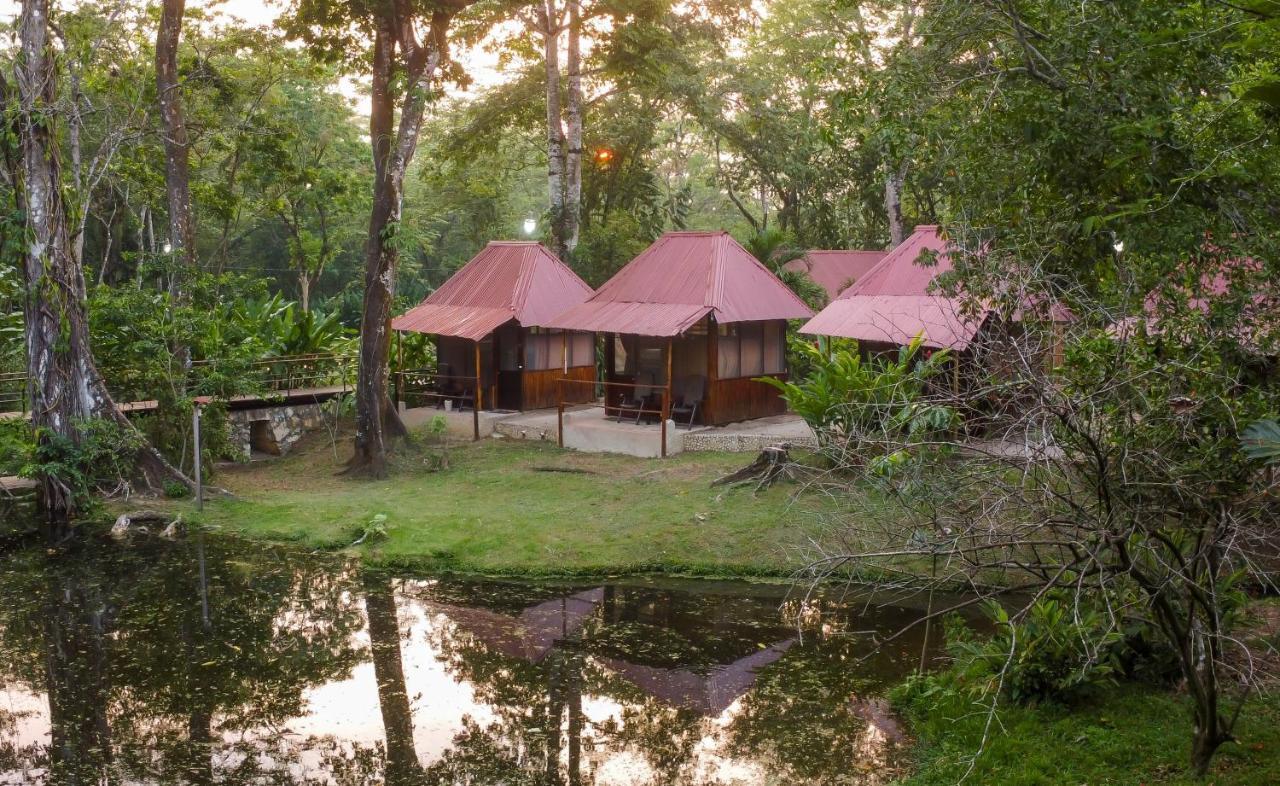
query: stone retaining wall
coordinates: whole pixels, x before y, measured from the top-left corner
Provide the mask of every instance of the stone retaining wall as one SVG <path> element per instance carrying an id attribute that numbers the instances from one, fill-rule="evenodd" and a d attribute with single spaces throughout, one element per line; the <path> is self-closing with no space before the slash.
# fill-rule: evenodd
<path id="1" fill-rule="evenodd" d="M 242 450 L 246 457 L 255 451 L 275 455 L 285 455 L 307 431 L 322 425 L 325 416 L 321 403 L 286 405 L 232 411 L 227 414 L 232 445 Z"/>
<path id="2" fill-rule="evenodd" d="M 756 453 L 769 446 L 788 443 L 795 447 L 816 449 L 817 443 L 813 437 L 791 437 L 774 434 L 745 433 L 712 430 L 696 431 L 684 435 L 684 450 L 689 451 L 710 451 Z"/>

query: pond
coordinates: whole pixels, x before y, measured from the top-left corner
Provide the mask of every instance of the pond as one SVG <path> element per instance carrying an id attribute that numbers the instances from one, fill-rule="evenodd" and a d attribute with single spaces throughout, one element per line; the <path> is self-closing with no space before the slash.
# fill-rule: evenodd
<path id="1" fill-rule="evenodd" d="M 772 584 L 654 580 L 529 583 L 364 571 L 353 561 L 195 534 L 185 541 L 89 542 L 57 560 L 31 549 L 4 556 L 0 585 L 0 783 L 121 783 L 666 784 L 873 783 L 893 773 L 892 723 L 875 697 L 939 653 L 920 625 L 878 647 L 874 645 L 923 615 L 923 598 L 887 604 L 833 589 L 800 598 Z"/>

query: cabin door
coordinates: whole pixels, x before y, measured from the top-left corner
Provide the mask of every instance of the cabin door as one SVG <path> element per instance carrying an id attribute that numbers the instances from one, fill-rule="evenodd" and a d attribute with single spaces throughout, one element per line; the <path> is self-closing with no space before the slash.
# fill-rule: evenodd
<path id="1" fill-rule="evenodd" d="M 515 323 L 509 323 L 496 331 L 495 336 L 497 342 L 498 364 L 497 409 L 522 410 L 523 343 L 521 330 Z"/>

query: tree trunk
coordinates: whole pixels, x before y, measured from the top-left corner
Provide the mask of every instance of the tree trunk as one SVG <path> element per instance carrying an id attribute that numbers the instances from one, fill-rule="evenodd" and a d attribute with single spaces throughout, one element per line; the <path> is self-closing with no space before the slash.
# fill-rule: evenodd
<path id="1" fill-rule="evenodd" d="M 1220 687 L 1217 672 L 1220 656 L 1217 627 L 1212 619 L 1205 621 L 1198 614 L 1191 619 L 1187 631 L 1187 649 L 1191 672 L 1188 676 L 1188 691 L 1193 700 L 1193 742 L 1190 765 L 1198 778 L 1206 775 L 1214 755 L 1221 745 L 1233 739 L 1229 722 L 1220 712 Z"/>
<path id="2" fill-rule="evenodd" d="M 560 78 L 558 45 L 559 41 L 559 15 L 554 0 L 543 0 L 542 13 L 546 91 L 546 117 L 548 172 L 548 190 L 552 249 L 562 261 L 568 258 L 566 214 L 565 149 L 560 93 Z"/>
<path id="3" fill-rule="evenodd" d="M 84 272 L 73 256 L 55 127 L 56 76 L 48 42 L 49 0 L 28 0 L 23 6 L 20 27 L 22 54 L 16 67 L 21 155 L 20 196 L 25 213 L 28 242 L 23 257 L 24 297 L 29 403 L 38 447 L 61 443 L 78 444 L 83 420 L 101 417 L 129 430 L 133 428 L 110 397 L 93 360 L 89 343 Z M 39 502 L 49 543 L 60 543 L 71 534 L 70 521 L 75 517 L 80 500 L 70 481 L 50 471 L 39 476 Z M 139 457 L 139 469 L 146 484 L 158 486 L 163 478 L 172 478 L 191 484 L 148 444 Z"/>
<path id="4" fill-rule="evenodd" d="M 311 283 L 309 273 L 305 270 L 301 270 L 299 274 L 299 291 L 300 305 L 301 309 L 304 314 L 310 312 L 310 297 Z"/>
<path id="5" fill-rule="evenodd" d="M 901 206 L 901 193 L 904 177 L 901 171 L 890 171 L 886 178 L 884 189 L 884 203 L 889 225 L 891 238 L 891 247 L 898 247 L 905 239 L 905 231 Z"/>
<path id="6" fill-rule="evenodd" d="M 580 45 L 581 25 L 580 0 L 568 0 L 569 22 L 567 56 L 567 132 L 565 221 L 565 250 L 571 255 L 578 244 L 581 220 L 581 188 L 583 145 L 582 90 Z"/>
<path id="7" fill-rule="evenodd" d="M 166 186 L 169 214 L 170 239 L 173 257 L 180 262 L 183 274 L 196 268 L 195 232 L 190 185 L 188 139 L 183 112 L 177 64 L 177 54 L 186 0 L 162 0 L 162 13 L 156 41 L 156 64 L 157 89 L 164 129 L 164 141 L 166 156 Z M 171 294 L 183 297 L 183 276 L 176 270 L 171 275 Z"/>
<path id="8" fill-rule="evenodd" d="M 388 395 L 389 359 L 391 339 L 391 309 L 393 302 L 398 253 L 394 237 L 400 224 L 404 176 L 415 152 L 432 83 L 444 55 L 443 44 L 450 17 L 446 12 L 434 12 L 427 43 L 408 49 L 406 40 L 399 43 L 409 61 L 404 69 L 405 89 L 398 131 L 394 127 L 394 106 L 391 89 L 397 39 L 393 18 L 379 17 L 375 34 L 370 125 L 375 167 L 374 197 L 366 249 L 366 272 L 356 396 L 357 403 L 355 451 L 347 470 L 382 478 L 386 472 L 389 440 L 408 434 Z"/>
<path id="9" fill-rule="evenodd" d="M 412 715 L 404 677 L 398 620 L 393 591 L 389 581 L 364 575 L 366 611 L 372 658 L 386 740 L 385 783 L 391 786 L 413 783 L 420 769 L 414 744 Z"/>

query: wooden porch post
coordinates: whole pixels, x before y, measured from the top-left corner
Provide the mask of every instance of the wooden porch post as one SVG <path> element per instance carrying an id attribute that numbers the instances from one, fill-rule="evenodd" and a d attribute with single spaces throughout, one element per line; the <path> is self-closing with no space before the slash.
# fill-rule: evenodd
<path id="1" fill-rule="evenodd" d="M 718 366 L 718 327 L 710 314 L 707 318 L 708 325 L 707 362 L 707 377 L 708 381 L 706 393 L 707 399 L 707 405 L 703 410 L 704 424 L 715 424 L 716 411 Z"/>
<path id="2" fill-rule="evenodd" d="M 481 357 L 480 340 L 475 340 L 474 345 L 475 371 L 475 393 L 473 405 L 477 412 L 483 407 L 483 379 L 481 365 Z"/>
<path id="3" fill-rule="evenodd" d="M 672 389 L 673 351 L 673 338 L 669 338 L 667 343 L 666 362 L 666 383 L 661 414 L 661 456 L 665 458 L 667 454 L 667 422 L 670 410 Z"/>

